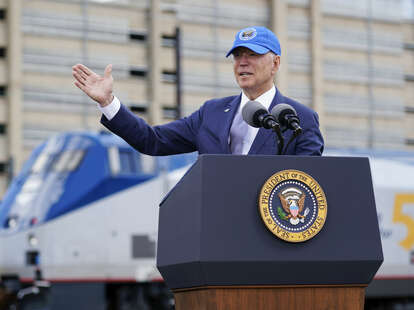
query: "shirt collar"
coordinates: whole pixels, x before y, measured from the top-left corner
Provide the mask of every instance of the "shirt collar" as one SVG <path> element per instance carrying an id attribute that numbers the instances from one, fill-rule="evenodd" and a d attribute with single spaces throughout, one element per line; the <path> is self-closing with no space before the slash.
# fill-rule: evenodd
<path id="1" fill-rule="evenodd" d="M 254 100 L 260 103 L 268 110 L 271 104 L 276 93 L 276 89 L 274 85 L 273 85 L 271 89 L 267 91 Z M 241 101 L 239 111 L 241 111 L 241 110 L 248 101 L 250 101 L 250 99 L 246 96 L 244 92 L 242 91 Z"/>

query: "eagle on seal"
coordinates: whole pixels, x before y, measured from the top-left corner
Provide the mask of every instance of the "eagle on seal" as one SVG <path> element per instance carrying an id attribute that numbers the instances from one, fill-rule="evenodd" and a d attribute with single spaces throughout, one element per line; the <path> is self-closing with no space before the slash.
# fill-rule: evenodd
<path id="1" fill-rule="evenodd" d="M 294 187 L 290 187 L 278 194 L 280 200 L 283 208 L 287 214 L 287 217 L 292 225 L 297 225 L 302 218 L 302 221 L 306 216 L 306 214 L 303 215 L 301 214 L 303 210 L 306 196 L 303 192 Z"/>

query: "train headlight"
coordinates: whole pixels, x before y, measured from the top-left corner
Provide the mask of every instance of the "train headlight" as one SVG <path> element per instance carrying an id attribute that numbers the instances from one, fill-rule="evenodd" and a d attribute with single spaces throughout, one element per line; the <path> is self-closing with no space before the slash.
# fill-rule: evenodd
<path id="1" fill-rule="evenodd" d="M 29 234 L 28 237 L 28 242 L 30 246 L 35 247 L 38 245 L 38 240 L 35 235 L 31 234 Z"/>
<path id="2" fill-rule="evenodd" d="M 13 229 L 13 228 L 17 227 L 18 222 L 17 217 L 10 217 L 7 221 L 6 227 L 9 228 Z"/>

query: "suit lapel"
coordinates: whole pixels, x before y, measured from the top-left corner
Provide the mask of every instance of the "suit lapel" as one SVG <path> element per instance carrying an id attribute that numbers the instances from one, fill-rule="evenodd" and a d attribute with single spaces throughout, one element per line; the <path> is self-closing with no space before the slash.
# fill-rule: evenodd
<path id="1" fill-rule="evenodd" d="M 231 101 L 225 105 L 223 110 L 218 112 L 220 113 L 218 120 L 222 125 L 220 127 L 222 126 L 221 130 L 217 131 L 220 133 L 219 136 L 220 143 L 227 154 L 231 154 L 229 142 L 230 130 L 232 123 L 241 101 L 241 95 L 237 96 Z"/>
<path id="2" fill-rule="evenodd" d="M 260 154 L 260 151 L 265 142 L 269 139 L 273 139 L 275 142 L 275 155 L 277 150 L 276 143 L 276 135 L 273 131 L 268 129 L 260 128 L 252 145 L 248 153 L 249 155 L 252 154 Z M 269 108 L 270 112 L 276 104 L 280 103 L 280 98 L 281 94 L 276 87 L 276 93 Z"/>

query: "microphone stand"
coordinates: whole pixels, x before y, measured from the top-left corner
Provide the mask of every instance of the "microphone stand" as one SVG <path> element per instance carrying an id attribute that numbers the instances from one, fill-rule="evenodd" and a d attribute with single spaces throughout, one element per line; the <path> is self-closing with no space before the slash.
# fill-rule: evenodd
<path id="1" fill-rule="evenodd" d="M 277 137 L 276 141 L 278 146 L 278 154 L 276 155 L 282 155 L 282 151 L 284 146 L 284 139 L 281 133 L 281 131 L 279 123 L 275 122 L 274 122 L 271 129 L 275 132 Z"/>
<path id="2" fill-rule="evenodd" d="M 293 140 L 299 135 L 302 133 L 302 129 L 300 127 L 296 129 L 295 129 L 292 136 L 288 142 L 283 153 L 281 154 L 284 155 L 285 155 L 288 147 Z"/>

